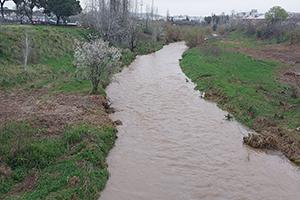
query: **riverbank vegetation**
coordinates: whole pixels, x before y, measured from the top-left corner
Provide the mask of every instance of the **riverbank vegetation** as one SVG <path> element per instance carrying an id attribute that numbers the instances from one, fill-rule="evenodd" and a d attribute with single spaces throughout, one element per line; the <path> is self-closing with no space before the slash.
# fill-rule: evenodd
<path id="1" fill-rule="evenodd" d="M 267 36 L 267 33 L 260 33 L 261 28 L 257 28 L 256 35 L 249 33 L 249 28 L 245 25 L 243 30 L 240 28 L 236 30 L 228 29 L 227 33 L 223 33 L 223 27 L 221 36 L 211 38 L 206 42 L 196 46 L 185 52 L 180 63 L 183 71 L 193 82 L 197 84 L 196 89 L 205 92 L 205 99 L 217 102 L 219 107 L 228 111 L 239 121 L 259 133 L 259 135 L 250 135 L 244 138 L 244 142 L 255 148 L 272 149 L 280 150 L 291 160 L 298 164 L 300 161 L 300 134 L 299 130 L 300 124 L 300 74 L 298 61 L 300 60 L 299 43 L 290 44 L 290 30 L 279 37 L 275 34 L 262 40 L 261 35 Z"/>
<path id="2" fill-rule="evenodd" d="M 66 199 L 97 199 L 104 188 L 109 175 L 105 161 L 109 151 L 113 146 L 116 139 L 116 125 L 121 125 L 120 121 L 114 122 L 107 116 L 114 111 L 109 105 L 104 88 L 108 83 L 107 79 L 105 83 L 99 84 L 99 94 L 91 96 L 92 82 L 76 73 L 76 68 L 74 64 L 75 40 L 88 43 L 95 36 L 99 37 L 99 30 L 88 28 L 20 25 L 14 24 L 6 24 L 1 26 L 0 43 L 0 67 L 2 72 L 0 76 L 0 130 L 0 199 L 45 199 L 49 198 Z M 123 67 L 131 63 L 137 55 L 151 53 L 163 47 L 164 37 L 160 35 L 153 39 L 152 28 L 146 31 L 146 26 L 139 26 L 137 30 L 138 34 L 135 43 L 135 47 L 132 51 L 126 43 L 113 44 L 122 54 L 119 61 Z M 24 64 L 25 56 L 27 56 L 27 69 Z"/>

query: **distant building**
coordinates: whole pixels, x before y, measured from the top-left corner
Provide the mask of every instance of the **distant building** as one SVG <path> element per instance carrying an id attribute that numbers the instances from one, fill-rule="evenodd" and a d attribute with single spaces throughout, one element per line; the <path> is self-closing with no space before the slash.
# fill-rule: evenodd
<path id="1" fill-rule="evenodd" d="M 265 21 L 265 15 L 261 13 L 259 13 L 257 9 L 253 9 L 249 12 L 241 12 L 234 15 L 233 20 L 236 21 L 243 21 L 245 23 L 249 23 L 256 24 L 256 23 Z"/>

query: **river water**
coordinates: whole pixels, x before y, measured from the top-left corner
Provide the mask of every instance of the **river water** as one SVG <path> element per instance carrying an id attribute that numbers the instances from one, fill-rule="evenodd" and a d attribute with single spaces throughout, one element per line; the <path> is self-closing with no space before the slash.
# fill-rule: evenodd
<path id="1" fill-rule="evenodd" d="M 229 200 L 256 199 L 270 200 L 285 199 L 300 199 L 300 171 L 286 159 L 275 152 L 267 152 L 255 151 L 243 145 L 243 136 L 250 132 L 234 121 L 226 121 L 223 116 L 228 113 L 221 110 L 213 103 L 208 102 L 200 98 L 200 93 L 194 90 L 195 85 L 189 81 L 180 69 L 179 60 L 186 47 L 183 43 L 174 43 L 153 54 L 138 57 L 130 66 L 115 76 L 116 81 L 107 87 L 106 91 L 111 102 L 117 112 L 111 115 L 112 120 L 121 120 L 124 124 L 118 127 L 118 137 L 115 147 L 110 153 L 107 159 L 111 175 L 106 188 L 102 193 L 100 200 L 188 200 L 211 199 Z"/>

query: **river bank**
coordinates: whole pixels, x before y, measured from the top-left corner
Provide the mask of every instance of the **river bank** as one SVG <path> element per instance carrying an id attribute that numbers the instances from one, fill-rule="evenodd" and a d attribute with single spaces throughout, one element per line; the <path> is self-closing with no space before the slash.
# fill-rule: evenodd
<path id="1" fill-rule="evenodd" d="M 242 38 L 227 37 L 223 39 L 216 39 L 211 42 L 185 52 L 181 64 L 182 69 L 193 82 L 197 84 L 196 89 L 205 92 L 205 99 L 217 102 L 219 107 L 228 111 L 240 122 L 244 124 L 260 134 L 244 138 L 244 142 L 255 148 L 281 150 L 289 159 L 297 164 L 300 162 L 300 134 L 299 130 L 300 122 L 300 97 L 299 84 L 300 80 L 299 71 L 299 44 L 290 45 L 286 44 L 271 44 L 255 42 Z"/>
<path id="2" fill-rule="evenodd" d="M 105 91 L 101 88 L 101 95 L 88 95 L 92 85 L 89 81 L 75 81 L 74 76 L 73 58 L 75 39 L 83 40 L 94 31 L 75 28 L 51 27 L 39 26 L 2 26 L 0 40 L 0 60 L 2 73 L 0 77 L 0 145 L 0 199 L 45 199 L 49 197 L 67 199 L 95 199 L 105 187 L 109 174 L 105 160 L 109 151 L 114 145 L 116 138 L 115 123 L 107 116 L 111 111 L 105 98 Z M 24 70 L 22 51 L 25 28 L 30 36 L 30 53 L 28 57 L 28 71 Z"/>
<path id="3" fill-rule="evenodd" d="M 99 87 L 100 95 L 90 95 L 92 85 L 90 81 L 78 79 L 75 75 L 75 68 L 73 64 L 75 40 L 85 40 L 89 34 L 98 34 L 93 30 L 70 27 L 60 27 L 17 25 L 2 25 L 1 29 L 0 42 L 0 67 L 2 71 L 0 78 L 0 183 L 0 199 L 45 199 L 49 198 L 68 199 L 95 199 L 99 197 L 106 184 L 109 174 L 107 169 L 106 158 L 116 139 L 117 131 L 115 127 L 120 121 L 112 121 L 108 115 L 113 111 L 110 107 L 103 88 Z M 148 35 L 143 37 L 144 43 L 140 42 L 134 52 L 130 52 L 127 48 L 122 50 L 122 65 L 125 66 L 132 62 L 138 54 L 148 53 L 162 48 L 163 42 L 158 42 L 155 50 L 147 39 L 152 37 Z M 29 36 L 30 52 L 28 58 L 28 71 L 24 69 L 23 51 L 26 29 Z"/>

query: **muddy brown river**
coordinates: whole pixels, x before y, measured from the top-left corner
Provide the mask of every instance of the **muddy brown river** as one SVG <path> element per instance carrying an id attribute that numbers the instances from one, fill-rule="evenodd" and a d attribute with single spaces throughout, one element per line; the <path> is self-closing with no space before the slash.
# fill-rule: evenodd
<path id="1" fill-rule="evenodd" d="M 153 54 L 138 57 L 130 66 L 115 76 L 115 82 L 107 87 L 107 94 L 117 112 L 111 115 L 112 120 L 121 120 L 124 124 L 118 127 L 118 139 L 114 148 L 107 159 L 111 175 L 105 190 L 102 192 L 100 200 L 198 200 L 202 199 L 233 200 L 249 199 L 274 200 L 300 199 L 300 173 L 298 168 L 294 166 L 285 158 L 277 152 L 265 152 L 253 150 L 243 145 L 243 136 L 250 132 L 235 121 L 226 121 L 224 117 L 227 113 L 221 110 L 213 103 L 208 102 L 200 98 L 200 93 L 194 90 L 195 85 L 187 80 L 180 68 L 179 63 L 182 54 L 186 49 L 185 43 L 174 43 Z"/>

